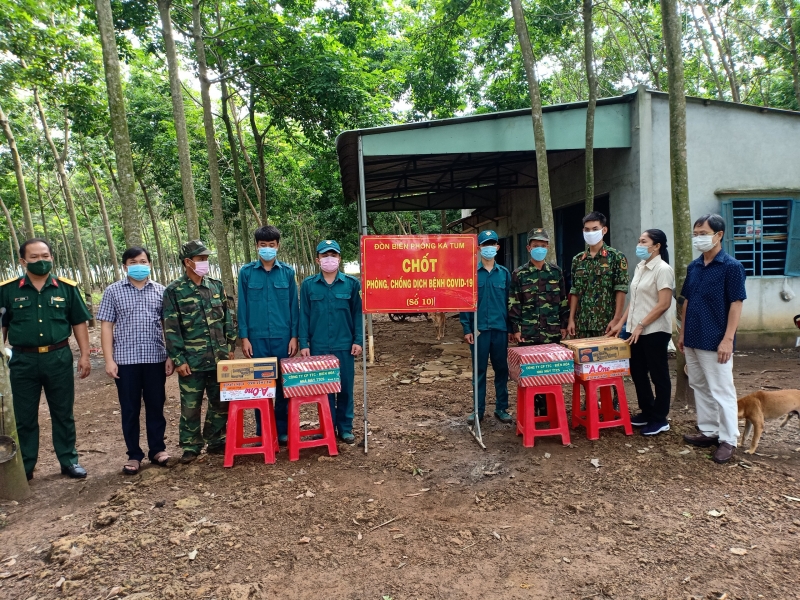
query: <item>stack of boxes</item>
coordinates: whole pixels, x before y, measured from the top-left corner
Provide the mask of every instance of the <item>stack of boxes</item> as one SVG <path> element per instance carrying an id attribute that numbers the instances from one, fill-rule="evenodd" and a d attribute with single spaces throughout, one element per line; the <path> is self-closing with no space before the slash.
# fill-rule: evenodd
<path id="1" fill-rule="evenodd" d="M 248 400 L 275 397 L 276 384 L 278 373 L 278 362 L 276 357 L 269 357 L 265 358 L 228 360 L 220 361 L 217 366 L 217 378 L 220 383 L 220 401 Z"/>
<path id="2" fill-rule="evenodd" d="M 337 357 L 333 355 L 287 358 L 280 361 L 281 365 L 283 392 L 285 397 L 297 397 L 314 396 L 324 394 L 341 392 L 340 364 Z"/>
<path id="3" fill-rule="evenodd" d="M 521 387 L 556 385 L 573 382 L 575 374 L 573 352 L 557 344 L 546 344 L 542 345 L 511 347 L 508 351 L 509 375 Z"/>
<path id="4" fill-rule="evenodd" d="M 629 361 L 630 357 L 630 347 L 623 339 L 608 337 L 597 337 L 562 341 L 562 344 L 573 352 L 575 365 L 574 369 L 576 377 L 583 381 L 606 378 L 626 376 L 630 375 Z"/>

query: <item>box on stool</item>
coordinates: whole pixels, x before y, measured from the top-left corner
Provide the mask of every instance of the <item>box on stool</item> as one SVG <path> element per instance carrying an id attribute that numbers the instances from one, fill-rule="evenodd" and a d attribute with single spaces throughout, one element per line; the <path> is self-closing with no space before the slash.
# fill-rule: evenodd
<path id="1" fill-rule="evenodd" d="M 280 361 L 282 377 L 283 393 L 285 397 L 313 396 L 323 394 L 336 393 L 341 391 L 341 381 L 338 357 L 332 355 L 288 358 Z"/>
<path id="2" fill-rule="evenodd" d="M 557 385 L 573 382 L 575 375 L 573 355 L 573 351 L 558 344 L 544 344 L 544 345 L 512 347 L 508 349 L 509 375 L 522 387 L 549 385 Z"/>
<path id="3" fill-rule="evenodd" d="M 278 360 L 274 357 L 227 360 L 220 361 L 217 365 L 217 378 L 219 382 L 234 381 L 269 380 L 276 380 L 278 376 Z"/>
<path id="4" fill-rule="evenodd" d="M 262 380 L 236 381 L 220 382 L 220 401 L 250 400 L 268 398 L 275 398 L 276 388 L 276 380 L 260 379 Z"/>
<path id="5" fill-rule="evenodd" d="M 615 377 L 630 376 L 629 359 L 621 359 L 619 360 L 614 360 L 598 362 L 593 362 L 574 365 L 576 377 L 584 381 Z"/>
<path id="6" fill-rule="evenodd" d="M 597 337 L 561 341 L 562 345 L 574 351 L 574 362 L 580 364 L 621 360 L 630 358 L 630 346 L 623 340 L 619 338 L 609 337 Z"/>

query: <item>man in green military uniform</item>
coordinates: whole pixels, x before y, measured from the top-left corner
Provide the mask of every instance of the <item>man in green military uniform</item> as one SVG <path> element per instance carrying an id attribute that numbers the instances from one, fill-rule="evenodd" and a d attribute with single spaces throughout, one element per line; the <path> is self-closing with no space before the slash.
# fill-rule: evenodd
<path id="1" fill-rule="evenodd" d="M 69 345 L 69 335 L 74 332 L 81 354 L 77 367 L 78 375 L 82 379 L 90 375 L 88 322 L 92 318 L 73 280 L 51 275 L 52 259 L 50 244 L 42 238 L 33 238 L 20 245 L 20 262 L 26 270 L 25 275 L 0 283 L 0 308 L 5 310 L 2 321 L 3 337 L 12 347 L 12 358 L 10 362 L 10 380 L 22 458 L 27 477 L 31 480 L 38 457 L 39 443 L 38 412 L 41 392 L 43 387 L 50 412 L 54 448 L 61 467 L 61 473 L 74 478 L 86 478 L 86 470 L 78 464 L 75 423 L 73 413 L 74 395 L 73 357 Z"/>
<path id="2" fill-rule="evenodd" d="M 529 231 L 527 249 L 531 259 L 512 273 L 509 300 L 509 318 L 511 323 L 513 339 L 520 345 L 535 345 L 553 343 L 558 343 L 565 337 L 569 313 L 566 288 L 562 271 L 557 265 L 545 262 L 549 244 L 549 233 L 540 227 Z"/>
<path id="3" fill-rule="evenodd" d="M 589 248 L 574 257 L 572 263 L 572 280 L 569 317 L 567 329 L 569 335 L 579 338 L 598 337 L 609 333 L 624 315 L 625 298 L 628 290 L 628 264 L 624 254 L 604 243 L 603 238 L 608 231 L 606 216 L 597 211 L 587 214 L 583 219 L 583 237 Z"/>
<path id="4" fill-rule="evenodd" d="M 220 390 L 217 378 L 217 362 L 234 358 L 236 338 L 226 295 L 221 282 L 208 276 L 210 252 L 200 240 L 194 240 L 183 244 L 180 255 L 185 271 L 184 276 L 171 283 L 164 291 L 163 315 L 165 340 L 168 354 L 178 374 L 181 399 L 181 416 L 179 430 L 180 444 L 184 452 L 180 461 L 188 463 L 197 458 L 206 443 L 210 454 L 224 454 L 228 408 L 227 404 L 220 401 Z M 208 407 L 204 425 L 201 434 L 201 410 L 204 391 L 208 397 Z"/>

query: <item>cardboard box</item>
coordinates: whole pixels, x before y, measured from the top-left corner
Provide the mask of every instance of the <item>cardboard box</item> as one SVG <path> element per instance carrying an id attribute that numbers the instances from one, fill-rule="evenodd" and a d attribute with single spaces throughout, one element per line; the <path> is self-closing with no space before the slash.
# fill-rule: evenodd
<path id="1" fill-rule="evenodd" d="M 278 360 L 274 357 L 266 357 L 262 358 L 225 360 L 219 362 L 217 366 L 217 378 L 219 382 L 232 381 L 243 381 L 262 380 L 266 379 L 273 380 L 277 380 L 278 376 Z"/>
<path id="2" fill-rule="evenodd" d="M 544 385 L 557 385 L 574 382 L 574 363 L 572 351 L 557 344 L 543 344 L 545 345 L 512 347 L 508 349 L 509 374 L 513 380 L 517 382 L 519 387 L 528 387 Z"/>
<path id="3" fill-rule="evenodd" d="M 288 358 L 280 360 L 281 366 L 283 393 L 285 397 L 313 396 L 323 394 L 336 393 L 341 391 L 341 381 L 338 357 L 332 355 Z"/>
<path id="4" fill-rule="evenodd" d="M 240 381 L 222 382 L 220 385 L 220 401 L 226 401 L 249 400 L 255 399 L 275 398 L 276 388 L 276 380 L 260 380 Z"/>
<path id="5" fill-rule="evenodd" d="M 630 346 L 623 340 L 619 338 L 607 337 L 596 337 L 594 338 L 588 338 L 562 341 L 562 345 L 574 351 L 574 361 L 580 364 L 615 360 L 630 359 Z"/>
<path id="6" fill-rule="evenodd" d="M 605 361 L 580 364 L 575 364 L 575 376 L 584 381 L 606 378 L 626 376 L 630 376 L 629 359 L 621 359 L 619 360 Z"/>

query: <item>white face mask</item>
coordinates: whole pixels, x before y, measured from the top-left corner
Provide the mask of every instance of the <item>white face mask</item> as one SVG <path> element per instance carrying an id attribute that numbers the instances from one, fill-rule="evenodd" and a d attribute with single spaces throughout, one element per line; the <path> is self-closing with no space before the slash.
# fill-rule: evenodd
<path id="1" fill-rule="evenodd" d="M 603 233 L 602 229 L 595 231 L 584 231 L 583 236 L 585 241 L 589 246 L 593 246 L 601 242 L 603 238 Z"/>
<path id="2" fill-rule="evenodd" d="M 715 235 L 702 235 L 693 237 L 693 246 L 695 250 L 702 252 L 707 252 L 713 249 L 716 244 L 714 240 Z"/>

